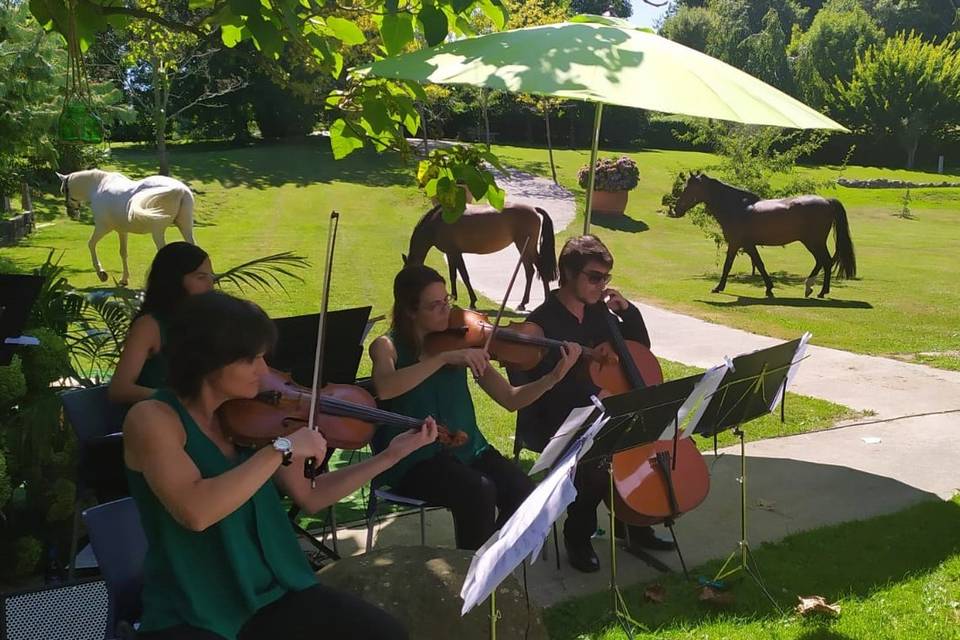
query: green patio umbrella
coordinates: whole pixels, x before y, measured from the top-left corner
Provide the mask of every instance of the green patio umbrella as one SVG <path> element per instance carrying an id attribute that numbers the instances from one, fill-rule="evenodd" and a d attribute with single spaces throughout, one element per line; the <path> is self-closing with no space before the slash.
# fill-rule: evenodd
<path id="1" fill-rule="evenodd" d="M 608 104 L 745 123 L 803 129 L 847 130 L 841 125 L 781 91 L 744 72 L 714 58 L 617 19 L 583 15 L 562 23 L 505 31 L 448 42 L 435 47 L 384 59 L 357 72 L 392 79 L 445 84 L 458 84 L 587 101 L 596 103 L 585 217 L 585 232 L 589 232 L 591 202 L 603 104 Z"/>

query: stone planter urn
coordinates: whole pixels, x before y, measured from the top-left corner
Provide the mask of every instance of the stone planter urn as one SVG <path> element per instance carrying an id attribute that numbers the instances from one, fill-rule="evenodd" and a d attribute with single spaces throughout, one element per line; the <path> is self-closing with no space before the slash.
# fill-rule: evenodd
<path id="1" fill-rule="evenodd" d="M 623 215 L 628 201 L 628 197 L 629 191 L 594 191 L 591 203 L 591 210 L 592 214 L 607 215 Z"/>

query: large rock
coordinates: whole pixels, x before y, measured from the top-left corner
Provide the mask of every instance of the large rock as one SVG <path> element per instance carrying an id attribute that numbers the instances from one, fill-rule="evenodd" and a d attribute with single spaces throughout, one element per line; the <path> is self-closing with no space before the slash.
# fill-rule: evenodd
<path id="1" fill-rule="evenodd" d="M 355 594 L 391 613 L 404 623 L 412 639 L 421 640 L 436 639 L 485 640 L 490 637 L 488 604 L 484 602 L 463 618 L 460 614 L 462 603 L 459 594 L 473 554 L 468 551 L 417 546 L 413 547 L 389 547 L 376 549 L 367 554 L 343 559 L 322 569 L 318 575 L 322 583 Z M 540 609 L 531 602 L 529 612 L 522 585 L 510 575 L 497 590 L 496 603 L 501 616 L 497 625 L 497 638 L 512 639 L 546 640 L 547 636 Z"/>

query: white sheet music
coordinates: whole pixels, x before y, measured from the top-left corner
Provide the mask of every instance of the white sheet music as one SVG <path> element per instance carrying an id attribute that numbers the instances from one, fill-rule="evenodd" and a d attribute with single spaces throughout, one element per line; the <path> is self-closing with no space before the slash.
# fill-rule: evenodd
<path id="1" fill-rule="evenodd" d="M 548 443 L 529 472 L 531 476 L 543 470 L 550 468 L 556 460 L 563 452 L 570 441 L 576 434 L 595 407 L 590 406 L 574 408 Z"/>
<path id="2" fill-rule="evenodd" d="M 534 490 L 505 524 L 474 555 L 460 594 L 464 602 L 461 613 L 465 615 L 479 603 L 486 599 L 505 578 L 527 558 L 537 554 L 550 531 L 552 525 L 578 494 L 572 482 L 577 463 L 592 445 L 596 434 L 609 419 L 601 415 L 571 447 L 548 475 Z"/>
<path id="3" fill-rule="evenodd" d="M 697 423 L 708 405 L 710 399 L 729 369 L 729 364 L 725 362 L 706 371 L 701 379 L 694 388 L 678 412 L 678 423 L 682 424 L 690 411 L 695 409 L 696 412 L 685 429 L 681 432 L 680 437 L 688 437 L 692 435 Z M 659 438 L 660 440 L 673 439 L 675 422 L 670 421 Z"/>
<path id="4" fill-rule="evenodd" d="M 785 387 L 789 387 L 798 370 L 800 363 L 805 357 L 809 341 L 812 337 L 811 332 L 807 332 L 801 337 L 800 342 L 794 355 L 786 377 L 786 383 Z M 782 399 L 783 393 L 781 391 L 775 394 L 770 404 L 770 411 L 773 412 Z"/>

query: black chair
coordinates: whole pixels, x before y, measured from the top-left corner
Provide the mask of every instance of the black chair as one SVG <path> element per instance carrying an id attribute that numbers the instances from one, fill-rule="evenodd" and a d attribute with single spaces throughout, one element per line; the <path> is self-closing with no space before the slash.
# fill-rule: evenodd
<path id="1" fill-rule="evenodd" d="M 133 637 L 133 630 L 140 617 L 142 607 L 141 600 L 144 564 L 147 548 L 147 542 L 135 502 L 129 497 L 92 507 L 83 512 L 83 519 L 88 529 L 90 538 L 109 596 L 107 623 L 108 634 L 115 634 L 121 638 Z"/>
<path id="2" fill-rule="evenodd" d="M 71 539 L 69 569 L 69 578 L 72 579 L 75 572 L 81 504 L 92 496 L 99 504 L 128 495 L 122 450 L 122 426 L 127 407 L 109 401 L 107 384 L 94 387 L 64 391 L 60 396 L 65 415 L 79 440 L 74 521 Z"/>
<path id="3" fill-rule="evenodd" d="M 0 596 L 0 607 L 3 616 L 0 628 L 0 640 L 28 640 L 68 638 L 72 640 L 104 640 L 107 627 L 109 603 L 108 588 L 102 579 L 81 582 L 56 584 L 29 590 L 10 593 Z"/>

